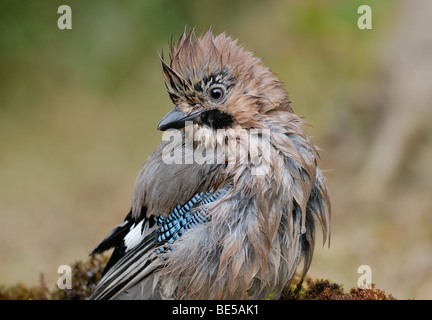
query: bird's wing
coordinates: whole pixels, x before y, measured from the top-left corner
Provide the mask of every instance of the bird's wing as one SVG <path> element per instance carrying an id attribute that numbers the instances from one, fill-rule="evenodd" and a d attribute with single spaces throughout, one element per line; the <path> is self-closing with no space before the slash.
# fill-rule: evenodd
<path id="1" fill-rule="evenodd" d="M 134 247 L 145 238 L 149 236 L 155 229 L 156 219 L 154 216 L 147 217 L 143 216 L 138 222 L 132 216 L 132 212 L 130 211 L 123 222 L 113 227 L 109 233 L 92 251 L 90 255 L 100 254 L 112 248 L 115 248 L 103 272 L 104 276 L 110 268 L 128 251 Z"/>
<path id="2" fill-rule="evenodd" d="M 91 254 L 97 254 L 115 246 L 113 254 L 96 289 L 89 299 L 112 299 L 125 292 L 139 282 L 148 277 L 163 264 L 164 256 L 174 249 L 176 240 L 190 229 L 211 219 L 209 205 L 221 197 L 221 191 L 210 191 L 195 194 L 188 202 L 175 208 L 168 217 L 161 215 L 157 217 L 145 217 L 138 221 L 133 220 L 130 213 L 122 223 L 114 227 L 106 238 L 101 241 Z M 152 288 L 153 284 L 145 287 Z"/>

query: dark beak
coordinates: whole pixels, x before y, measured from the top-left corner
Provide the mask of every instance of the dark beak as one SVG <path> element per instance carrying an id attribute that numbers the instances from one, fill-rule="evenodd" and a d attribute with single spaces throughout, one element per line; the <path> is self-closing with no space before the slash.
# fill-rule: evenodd
<path id="1" fill-rule="evenodd" d="M 168 129 L 180 129 L 184 127 L 185 127 L 185 122 L 188 121 L 193 121 L 201 112 L 200 110 L 196 110 L 191 112 L 187 114 L 179 110 L 178 107 L 176 107 L 166 115 L 160 122 L 157 128 L 159 130 L 164 131 Z"/>

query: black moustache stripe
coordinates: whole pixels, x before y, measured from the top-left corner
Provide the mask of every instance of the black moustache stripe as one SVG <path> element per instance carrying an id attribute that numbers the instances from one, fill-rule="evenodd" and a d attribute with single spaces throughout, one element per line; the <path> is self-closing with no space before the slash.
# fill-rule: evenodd
<path id="1" fill-rule="evenodd" d="M 201 122 L 206 125 L 214 129 L 221 129 L 226 128 L 231 126 L 233 122 L 233 120 L 232 116 L 227 113 L 221 111 L 217 109 L 210 109 L 212 110 L 204 111 L 201 115 Z"/>

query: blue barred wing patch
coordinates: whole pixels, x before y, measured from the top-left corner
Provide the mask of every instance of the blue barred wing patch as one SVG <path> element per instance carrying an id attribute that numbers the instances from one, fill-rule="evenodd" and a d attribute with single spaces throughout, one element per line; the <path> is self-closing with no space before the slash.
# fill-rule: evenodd
<path id="1" fill-rule="evenodd" d="M 195 194 L 184 206 L 177 205 L 168 217 L 159 216 L 157 219 L 157 225 L 160 226 L 157 241 L 162 243 L 166 243 L 167 245 L 160 248 L 155 252 L 159 254 L 170 251 L 175 247 L 171 245 L 182 235 L 188 230 L 211 219 L 209 212 L 209 205 L 221 196 L 221 191 L 211 191 L 209 192 L 203 192 Z"/>
<path id="2" fill-rule="evenodd" d="M 158 259 L 166 259 L 165 255 L 175 248 L 175 242 L 188 230 L 211 220 L 211 212 L 212 204 L 224 195 L 224 191 L 212 191 L 195 194 L 186 204 L 177 206 L 167 217 L 161 216 L 156 216 L 145 217 L 138 221 L 133 220 L 130 212 L 123 223 L 115 227 L 111 233 L 92 252 L 99 253 L 110 247 L 113 241 L 121 238 L 121 243 L 117 245 L 105 269 L 104 274 L 96 289 L 90 299 L 109 299 L 117 297 L 125 290 L 148 276 L 160 267 Z"/>

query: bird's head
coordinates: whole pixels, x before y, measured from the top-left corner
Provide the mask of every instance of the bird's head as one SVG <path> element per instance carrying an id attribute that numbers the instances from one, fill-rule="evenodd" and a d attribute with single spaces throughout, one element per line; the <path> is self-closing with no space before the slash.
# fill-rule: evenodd
<path id="1" fill-rule="evenodd" d="M 186 121 L 191 121 L 200 126 L 206 126 L 212 129 L 241 128 L 247 129 L 260 127 L 259 120 L 263 115 L 278 111 L 292 111 L 288 97 L 281 83 L 268 68 L 262 65 L 260 60 L 237 44 L 237 41 L 223 33 L 215 37 L 210 29 L 204 36 L 197 38 L 193 30 L 188 33 L 184 32 L 176 45 L 170 42 L 170 64 L 166 63 L 162 56 L 161 58 L 166 86 L 171 99 L 176 107 L 164 117 L 159 124 L 158 129 L 163 131 L 171 128 L 178 129 L 185 127 Z"/>

